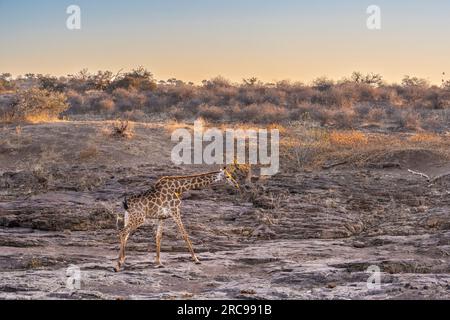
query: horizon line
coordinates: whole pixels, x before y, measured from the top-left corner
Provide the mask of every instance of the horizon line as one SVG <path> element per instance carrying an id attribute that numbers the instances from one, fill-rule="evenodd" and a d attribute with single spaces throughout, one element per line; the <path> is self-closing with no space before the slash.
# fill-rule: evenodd
<path id="1" fill-rule="evenodd" d="M 446 81 L 450 81 L 450 79 L 446 79 L 442 78 L 440 82 L 434 82 L 427 78 L 416 76 L 412 73 L 403 75 L 399 82 L 398 80 L 391 81 L 384 79 L 383 73 L 371 72 L 366 73 L 358 71 L 354 71 L 350 74 L 346 76 L 341 76 L 337 78 L 325 75 L 318 76 L 308 80 L 293 79 L 291 78 L 273 79 L 270 81 L 265 80 L 254 75 L 240 77 L 239 81 L 227 77 L 220 74 L 199 81 L 187 80 L 181 79 L 173 76 L 165 80 L 161 78 L 156 77 L 154 72 L 147 68 L 141 65 L 139 65 L 134 68 L 123 70 L 126 68 L 120 68 L 117 72 L 107 69 L 96 69 L 95 71 L 91 71 L 87 68 L 83 68 L 75 73 L 67 73 L 63 74 L 53 73 L 39 73 L 29 72 L 29 74 L 47 76 L 59 78 L 64 77 L 74 76 L 84 70 L 86 70 L 90 75 L 94 75 L 99 72 L 104 72 L 109 71 L 117 75 L 120 73 L 126 73 L 141 67 L 141 66 L 151 73 L 156 83 L 163 81 L 166 82 L 169 80 L 173 79 L 181 81 L 186 84 L 191 83 L 195 85 L 201 85 L 205 81 L 221 78 L 233 85 L 241 84 L 245 80 L 255 78 L 264 84 L 264 85 L 275 84 L 282 82 L 287 82 L 293 84 L 298 84 L 311 85 L 315 80 L 322 79 L 330 80 L 335 83 L 343 82 L 350 79 L 353 73 L 358 72 L 364 75 L 368 75 L 373 74 L 381 76 L 381 80 L 383 84 L 392 85 L 400 84 L 404 77 L 410 77 L 426 80 L 430 86 L 439 86 Z M 14 75 L 12 72 L 0 72 L 0 74 L 9 73 L 12 79 L 17 80 L 24 78 L 27 73 Z M 447 74 L 443 71 L 441 74 L 442 77 Z"/>

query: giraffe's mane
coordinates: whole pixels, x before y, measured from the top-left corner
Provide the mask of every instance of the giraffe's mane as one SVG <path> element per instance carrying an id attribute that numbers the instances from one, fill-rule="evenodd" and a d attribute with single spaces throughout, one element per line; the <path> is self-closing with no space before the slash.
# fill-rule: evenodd
<path id="1" fill-rule="evenodd" d="M 201 177 L 220 173 L 220 171 L 211 171 L 213 172 L 209 172 L 200 174 L 189 175 L 179 176 L 164 176 L 159 179 L 159 180 L 163 180 L 163 179 L 167 180 L 168 179 L 175 179 L 190 178 Z"/>

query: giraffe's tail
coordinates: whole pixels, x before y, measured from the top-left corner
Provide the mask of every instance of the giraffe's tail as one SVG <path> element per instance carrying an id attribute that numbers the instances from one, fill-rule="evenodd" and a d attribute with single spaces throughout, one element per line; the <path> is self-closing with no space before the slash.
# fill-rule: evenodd
<path id="1" fill-rule="evenodd" d="M 123 208 L 124 210 L 128 210 L 128 202 L 126 197 L 125 197 L 122 203 Z"/>
<path id="2" fill-rule="evenodd" d="M 128 215 L 128 211 L 127 211 L 129 208 L 128 202 L 126 197 L 125 197 L 122 203 L 122 210 L 119 210 L 122 212 L 117 212 L 116 217 L 116 229 L 119 230 L 122 228 L 127 226 L 129 218 Z"/>

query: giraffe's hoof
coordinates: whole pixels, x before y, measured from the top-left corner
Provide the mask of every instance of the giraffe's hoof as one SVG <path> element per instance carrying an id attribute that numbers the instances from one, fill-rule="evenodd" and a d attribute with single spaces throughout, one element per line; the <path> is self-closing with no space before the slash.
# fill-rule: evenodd
<path id="1" fill-rule="evenodd" d="M 161 263 L 157 263 L 155 266 L 155 268 L 164 268 L 165 266 Z"/>
<path id="2" fill-rule="evenodd" d="M 114 272 L 119 272 L 120 271 L 120 267 L 117 266 L 113 268 Z"/>
<path id="3" fill-rule="evenodd" d="M 197 259 L 193 261 L 195 262 L 193 263 L 197 264 L 201 264 L 201 262 Z"/>

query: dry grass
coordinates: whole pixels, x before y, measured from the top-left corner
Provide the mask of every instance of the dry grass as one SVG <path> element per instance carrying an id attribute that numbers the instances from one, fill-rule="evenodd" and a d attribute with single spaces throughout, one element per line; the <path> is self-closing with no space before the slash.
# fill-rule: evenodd
<path id="1" fill-rule="evenodd" d="M 168 132 L 170 133 L 178 129 L 193 129 L 193 126 L 188 124 L 184 122 L 179 121 L 175 121 L 171 120 L 172 121 L 168 121 L 164 126 L 164 129 Z"/>
<path id="2" fill-rule="evenodd" d="M 15 123 L 25 123 L 36 124 L 41 123 L 54 122 L 61 121 L 58 117 L 45 114 L 27 115 L 20 118 L 8 113 L 5 113 L 0 116 L 0 123 L 8 124 Z"/>
<path id="3" fill-rule="evenodd" d="M 114 122 L 113 123 L 111 129 L 110 134 L 112 137 L 121 138 L 126 138 L 128 139 L 133 137 L 134 133 L 134 127 L 132 123 L 127 120 L 118 120 Z"/>
<path id="4" fill-rule="evenodd" d="M 437 134 L 424 132 L 422 133 L 417 133 L 413 135 L 408 138 L 408 141 L 415 143 L 432 143 L 441 142 L 443 138 Z"/>
<path id="5" fill-rule="evenodd" d="M 43 263 L 40 258 L 35 258 L 33 257 L 27 262 L 26 267 L 28 269 L 37 269 L 43 267 Z"/>
<path id="6" fill-rule="evenodd" d="M 47 182 L 47 184 L 52 184 L 54 181 L 54 177 L 52 167 L 56 165 L 64 162 L 62 154 L 58 153 L 54 148 L 50 147 L 46 147 L 40 154 L 40 156 L 36 160 L 31 168 L 32 171 L 35 176 Z"/>
<path id="7" fill-rule="evenodd" d="M 54 122 L 58 121 L 58 119 L 57 117 L 41 114 L 43 115 L 29 115 L 24 118 L 24 121 L 28 123 L 36 124 L 39 123 Z"/>
<path id="8" fill-rule="evenodd" d="M 281 135 L 289 130 L 285 125 L 277 123 L 272 123 L 265 125 L 259 124 L 238 122 L 230 123 L 221 123 L 221 124 L 210 122 L 201 117 L 195 119 L 201 124 L 203 131 L 207 130 L 210 128 L 217 128 L 222 131 L 229 129 L 236 130 L 252 130 L 265 129 L 269 131 L 273 129 L 277 129 Z M 177 129 L 183 129 L 194 130 L 194 124 L 182 121 L 168 121 L 164 126 L 167 131 L 171 132 Z"/>
<path id="9" fill-rule="evenodd" d="M 280 155 L 284 167 L 294 169 L 302 168 L 313 169 L 331 165 L 344 163 L 350 165 L 359 166 L 363 166 L 377 159 L 381 158 L 389 152 L 404 150 L 428 150 L 441 155 L 450 159 L 450 140 L 443 135 L 423 132 L 412 135 L 392 134 L 369 134 L 358 131 L 331 131 L 321 128 L 310 128 L 304 127 L 287 130 L 285 139 L 282 140 L 280 146 Z"/>
<path id="10" fill-rule="evenodd" d="M 368 142 L 368 137 L 363 133 L 355 130 L 351 131 L 337 131 L 333 130 L 328 137 L 330 144 L 340 147 L 359 148 L 357 147 L 365 146 Z"/>
<path id="11" fill-rule="evenodd" d="M 205 119 L 207 119 L 213 121 L 219 121 L 224 119 L 225 117 L 226 112 L 225 112 L 224 108 L 219 107 L 215 106 L 201 105 L 198 109 L 198 115 Z"/>
<path id="12" fill-rule="evenodd" d="M 93 145 L 88 145 L 85 150 L 80 151 L 79 156 L 79 160 L 83 161 L 91 159 L 96 157 L 99 153 L 97 146 Z"/>

